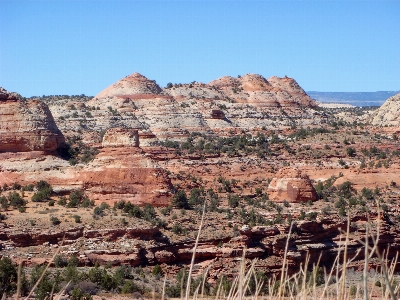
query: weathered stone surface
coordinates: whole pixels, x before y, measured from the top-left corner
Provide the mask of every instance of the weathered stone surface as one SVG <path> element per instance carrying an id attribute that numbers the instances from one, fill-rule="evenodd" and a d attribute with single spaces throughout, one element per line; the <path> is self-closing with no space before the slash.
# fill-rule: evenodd
<path id="1" fill-rule="evenodd" d="M 13 93 L 9 93 L 5 90 L 1 88 L 0 93 L 0 152 L 46 151 L 54 151 L 66 142 L 63 135 L 59 130 L 56 125 L 49 109 L 45 103 L 38 101 L 25 101 L 17 94 Z"/>
<path id="2" fill-rule="evenodd" d="M 139 136 L 138 131 L 137 129 L 123 128 L 111 128 L 106 131 L 106 132 L 103 138 L 102 146 L 105 147 L 139 147 Z"/>
<path id="3" fill-rule="evenodd" d="M 298 202 L 311 200 L 312 201 L 316 200 L 317 198 L 316 192 L 308 176 L 304 174 L 299 170 L 290 168 L 283 168 L 277 173 L 276 178 L 273 179 L 269 185 L 268 190 L 269 198 L 275 201 L 281 201 L 286 200 L 290 202 Z"/>
<path id="4" fill-rule="evenodd" d="M 136 72 L 136 73 L 129 75 L 110 86 L 98 94 L 95 98 L 99 99 L 104 98 L 118 96 L 123 96 L 139 94 L 158 94 L 163 90 L 158 86 L 156 82 L 148 79 L 144 76 Z"/>
<path id="5" fill-rule="evenodd" d="M 372 113 L 370 120 L 372 125 L 383 126 L 400 126 L 400 94 L 391 97 L 385 101 L 385 102 L 379 109 Z"/>

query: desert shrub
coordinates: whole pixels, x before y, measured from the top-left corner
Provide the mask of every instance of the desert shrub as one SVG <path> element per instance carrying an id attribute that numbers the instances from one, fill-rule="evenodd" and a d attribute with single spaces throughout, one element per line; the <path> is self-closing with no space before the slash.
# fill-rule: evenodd
<path id="1" fill-rule="evenodd" d="M 63 257 L 61 255 L 57 255 L 54 259 L 54 265 L 58 268 L 62 268 L 67 266 L 68 265 L 68 261 Z"/>
<path id="2" fill-rule="evenodd" d="M 157 264 L 153 269 L 152 274 L 155 275 L 161 275 L 163 274 L 162 267 L 161 269 L 160 265 Z"/>
<path id="3" fill-rule="evenodd" d="M 81 216 L 77 215 L 73 215 L 73 216 L 75 223 L 81 223 Z"/>
<path id="4" fill-rule="evenodd" d="M 47 189 L 51 188 L 51 185 L 47 182 L 43 180 L 40 180 L 40 181 L 36 183 L 36 189 L 39 190 Z"/>
<path id="5" fill-rule="evenodd" d="M 240 200 L 239 196 L 235 194 L 234 195 L 230 195 L 229 193 L 228 198 L 228 204 L 231 208 L 235 208 L 239 206 L 240 202 Z"/>
<path id="6" fill-rule="evenodd" d="M 131 280 L 127 281 L 125 281 L 125 282 L 121 289 L 121 293 L 123 294 L 127 294 L 141 291 L 141 290 L 137 284 Z"/>
<path id="7" fill-rule="evenodd" d="M 175 207 L 179 208 L 188 209 L 189 207 L 188 199 L 186 194 L 184 190 L 180 190 L 176 192 L 172 198 L 172 203 Z"/>
<path id="8" fill-rule="evenodd" d="M 27 185 L 23 187 L 22 186 L 22 191 L 33 191 L 34 189 L 34 185 L 33 184 L 29 184 Z"/>
<path id="9" fill-rule="evenodd" d="M 86 293 L 85 293 L 79 288 L 75 288 L 71 291 L 70 300 L 92 300 L 93 298 L 90 294 Z"/>
<path id="10" fill-rule="evenodd" d="M 55 216 L 51 216 L 50 218 L 50 222 L 54 225 L 58 225 L 62 222 Z"/>
<path id="11" fill-rule="evenodd" d="M 119 200 L 121 201 L 114 202 L 114 208 L 117 209 L 123 209 L 125 207 L 126 203 L 126 201 L 124 200 Z"/>
<path id="12" fill-rule="evenodd" d="M 140 208 L 140 207 L 135 205 L 131 205 L 126 207 L 130 207 L 131 208 L 127 211 L 129 216 L 131 217 L 142 218 L 143 216 L 143 212 Z"/>
<path id="13" fill-rule="evenodd" d="M 69 196 L 69 200 L 67 204 L 68 209 L 69 208 L 82 206 L 83 207 L 87 207 L 92 206 L 94 205 L 94 201 L 92 201 L 86 196 L 82 190 L 75 190 L 71 192 Z"/>
<path id="14" fill-rule="evenodd" d="M 312 221 L 312 220 L 316 220 L 316 219 L 318 215 L 318 213 L 316 212 L 311 212 L 307 214 L 307 218 Z"/>
<path id="15" fill-rule="evenodd" d="M 99 206 L 97 206 L 94 208 L 93 215 L 94 216 L 100 217 L 98 216 L 102 217 L 105 216 L 105 213 L 103 208 Z"/>
<path id="16" fill-rule="evenodd" d="M 65 196 L 61 196 L 63 197 L 60 197 L 57 203 L 58 205 L 65 206 L 67 203 L 67 198 Z"/>
<path id="17" fill-rule="evenodd" d="M 14 190 L 20 190 L 21 189 L 21 185 L 19 183 L 15 182 L 13 183 L 11 188 Z"/>
<path id="18" fill-rule="evenodd" d="M 349 199 L 356 191 L 353 186 L 353 182 L 352 184 L 350 181 L 346 181 L 337 187 L 338 193 L 339 196 L 343 196 L 344 198 Z"/>
<path id="19" fill-rule="evenodd" d="M 204 189 L 197 188 L 193 188 L 190 193 L 190 197 L 188 201 L 189 206 L 193 207 L 195 206 L 202 205 L 204 202 L 205 198 L 203 197 L 204 191 Z"/>
<path id="20" fill-rule="evenodd" d="M 179 235 L 184 234 L 186 233 L 186 229 L 179 223 L 174 223 L 171 229 L 172 232 Z"/>
<path id="21" fill-rule="evenodd" d="M 0 196 L 0 202 L 1 208 L 7 210 L 10 205 L 8 199 L 3 195 L 4 196 Z"/>
<path id="22" fill-rule="evenodd" d="M 151 222 L 155 220 L 157 216 L 155 211 L 154 207 L 147 203 L 146 203 L 143 209 L 143 218 L 147 221 Z"/>
<path id="23" fill-rule="evenodd" d="M 353 147 L 348 147 L 347 149 L 346 147 L 346 152 L 348 156 L 352 157 L 356 155 L 356 149 Z"/>
<path id="24" fill-rule="evenodd" d="M 50 196 L 52 192 L 52 187 L 50 186 L 51 187 L 46 187 L 37 191 L 32 197 L 32 201 L 35 202 L 42 202 L 48 199 Z"/>
<path id="25" fill-rule="evenodd" d="M 19 208 L 25 206 L 27 202 L 21 197 L 19 193 L 14 191 L 14 192 L 9 193 L 8 198 L 9 204 L 15 208 Z"/>
<path id="26" fill-rule="evenodd" d="M 169 215 L 170 215 L 170 214 L 172 210 L 172 206 L 170 205 L 166 207 L 160 209 L 161 214 L 165 215 L 163 216 Z"/>
<path id="27" fill-rule="evenodd" d="M 57 282 L 49 271 L 46 271 L 40 282 L 37 286 L 37 288 L 35 292 L 35 298 L 39 300 L 44 300 L 45 298 L 49 298 L 50 294 L 52 291 L 57 292 L 59 291 L 59 287 Z M 30 281 L 30 286 L 33 287 L 42 275 L 45 269 L 45 266 L 43 266 L 35 265 L 32 270 L 31 272 Z"/>
<path id="28" fill-rule="evenodd" d="M 4 257 L 0 259 L 0 295 L 11 295 L 16 290 L 17 272 L 16 266 L 14 264 L 11 260 L 11 259 L 7 257 Z"/>

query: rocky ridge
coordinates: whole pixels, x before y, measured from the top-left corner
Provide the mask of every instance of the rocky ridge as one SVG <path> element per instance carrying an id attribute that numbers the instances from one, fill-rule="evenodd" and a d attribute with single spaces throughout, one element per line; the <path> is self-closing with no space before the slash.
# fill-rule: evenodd
<path id="1" fill-rule="evenodd" d="M 50 108 L 57 121 L 59 128 L 67 135 L 74 134 L 74 128 L 80 128 L 89 143 L 97 140 L 96 133 L 115 127 L 137 129 L 142 136 L 153 135 L 157 138 L 150 143 L 169 139 L 180 140 L 184 139 L 192 132 L 199 132 L 209 134 L 217 134 L 224 133 L 230 130 L 251 130 L 263 127 L 273 129 L 280 126 L 290 127 L 294 124 L 304 126 L 326 122 L 326 116 L 315 109 L 316 105 L 312 99 L 304 92 L 294 79 L 286 77 L 282 78 L 272 77 L 268 80 L 260 75 L 252 74 L 247 74 L 239 78 L 224 76 L 207 84 L 195 82 L 188 84 L 171 84 L 162 89 L 155 82 L 138 73 L 134 73 L 118 81 L 102 91 L 91 100 L 83 103 L 72 103 L 68 101 L 60 100 L 49 103 Z M 216 118 L 213 111 L 222 111 L 224 117 Z"/>

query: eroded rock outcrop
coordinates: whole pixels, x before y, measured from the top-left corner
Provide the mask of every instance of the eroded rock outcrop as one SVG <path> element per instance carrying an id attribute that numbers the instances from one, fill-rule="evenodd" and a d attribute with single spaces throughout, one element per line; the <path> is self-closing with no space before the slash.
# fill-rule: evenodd
<path id="1" fill-rule="evenodd" d="M 9 93 L 4 89 L 0 87 L 0 152 L 13 152 L 36 151 L 54 151 L 66 142 L 63 135 L 59 130 L 56 125 L 49 109 L 45 103 L 33 100 L 28 101 L 22 100 L 21 96 L 15 93 Z"/>
<path id="2" fill-rule="evenodd" d="M 129 75 L 108 87 L 97 95 L 95 98 L 100 99 L 110 97 L 115 97 L 142 94 L 159 94 L 162 90 L 157 84 L 156 82 L 148 79 L 144 76 L 136 72 L 136 73 Z"/>
<path id="3" fill-rule="evenodd" d="M 106 131 L 106 132 L 103 138 L 102 145 L 104 147 L 139 147 L 139 134 L 137 129 L 123 128 L 111 128 Z"/>
<path id="4" fill-rule="evenodd" d="M 275 178 L 270 182 L 268 189 L 268 193 L 271 200 L 276 201 L 285 201 L 292 202 L 313 201 L 317 199 L 317 195 L 315 189 L 312 184 L 308 176 L 297 169 L 287 168 L 282 168 L 277 174 Z"/>

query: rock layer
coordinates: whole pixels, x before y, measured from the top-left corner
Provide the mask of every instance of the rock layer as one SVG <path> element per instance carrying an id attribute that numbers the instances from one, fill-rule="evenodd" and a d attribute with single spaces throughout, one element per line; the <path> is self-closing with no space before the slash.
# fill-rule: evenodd
<path id="1" fill-rule="evenodd" d="M 18 94 L 14 93 L 9 93 L 0 87 L 0 152 L 42 151 L 54 151 L 65 143 L 64 137 L 57 127 L 50 111 L 46 104 L 40 101 L 31 100 L 27 101 L 22 100 Z"/>
<path id="2" fill-rule="evenodd" d="M 119 128 L 112 128 L 108 130 L 107 131 L 103 137 L 102 146 L 105 147 L 139 147 L 139 136 L 138 131 L 137 129 Z"/>

